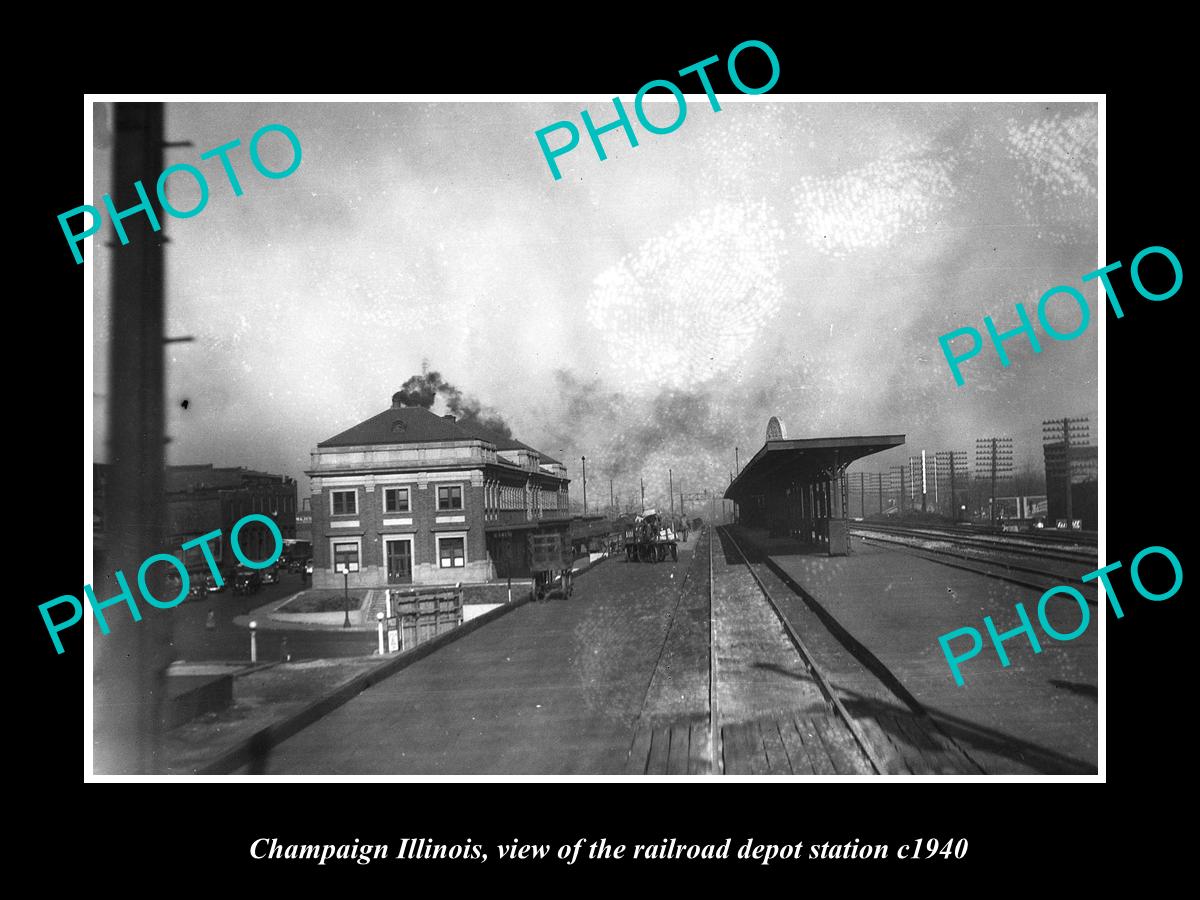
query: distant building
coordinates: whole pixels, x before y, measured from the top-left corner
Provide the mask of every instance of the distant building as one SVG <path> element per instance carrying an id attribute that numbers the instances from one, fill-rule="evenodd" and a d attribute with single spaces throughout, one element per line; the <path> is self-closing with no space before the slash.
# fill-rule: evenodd
<path id="1" fill-rule="evenodd" d="M 311 497 L 305 497 L 301 499 L 301 506 L 296 515 L 296 539 L 303 541 L 312 542 L 312 521 Z"/>
<path id="2" fill-rule="evenodd" d="M 337 564 L 346 563 L 351 587 L 490 581 L 495 578 L 528 576 L 530 533 L 560 533 L 567 541 L 570 522 L 568 480 L 563 464 L 521 442 L 419 407 L 407 407 L 394 400 L 390 408 L 321 443 L 312 451 L 311 478 L 314 587 L 343 587 Z"/>
<path id="3" fill-rule="evenodd" d="M 252 512 L 272 518 L 285 539 L 296 537 L 297 486 L 294 478 L 242 468 L 223 468 L 204 465 L 168 466 L 165 473 L 167 511 L 164 552 L 178 552 L 182 544 L 215 530 L 221 531 L 221 538 L 208 543 L 221 569 L 232 569 L 238 562 L 226 545 L 230 532 L 238 520 Z M 106 531 L 107 489 L 111 465 L 94 463 L 93 495 L 94 505 L 93 537 L 98 569 L 105 546 Z M 264 559 L 274 551 L 274 541 L 268 528 L 260 522 L 249 522 L 239 532 L 239 546 L 250 559 Z M 198 546 L 187 552 L 188 569 L 204 573 L 209 569 Z"/>
<path id="4" fill-rule="evenodd" d="M 1061 520 L 1080 520 L 1082 528 L 1092 530 L 1098 529 L 1098 448 L 1094 446 L 1079 446 L 1060 443 L 1049 443 L 1044 445 L 1044 453 L 1048 507 L 1047 519 L 1050 526 Z M 1068 483 L 1071 490 L 1069 516 L 1067 497 Z"/>

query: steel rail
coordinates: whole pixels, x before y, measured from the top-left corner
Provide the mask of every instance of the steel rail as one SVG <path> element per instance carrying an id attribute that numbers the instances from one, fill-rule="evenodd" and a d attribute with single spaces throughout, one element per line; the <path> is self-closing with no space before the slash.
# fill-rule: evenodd
<path id="1" fill-rule="evenodd" d="M 741 557 L 744 564 L 781 623 L 805 665 L 810 671 L 827 701 L 845 722 L 877 774 L 887 774 L 886 764 L 875 751 L 871 743 L 861 728 L 845 708 L 835 690 L 790 622 L 784 615 L 773 597 L 761 580 L 738 543 L 727 528 L 723 528 L 725 535 Z"/>

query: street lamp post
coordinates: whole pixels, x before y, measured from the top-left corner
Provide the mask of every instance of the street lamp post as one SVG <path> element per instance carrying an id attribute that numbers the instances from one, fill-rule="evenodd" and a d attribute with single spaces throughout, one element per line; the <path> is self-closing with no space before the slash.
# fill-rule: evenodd
<path id="1" fill-rule="evenodd" d="M 582 463 L 583 493 L 583 513 L 585 517 L 587 513 L 587 490 L 586 467 L 586 456 L 581 456 Z"/>
<path id="2" fill-rule="evenodd" d="M 348 581 L 349 566 L 343 566 L 344 584 L 344 600 L 345 616 L 343 624 L 343 628 L 350 628 L 351 624 L 349 614 Z"/>

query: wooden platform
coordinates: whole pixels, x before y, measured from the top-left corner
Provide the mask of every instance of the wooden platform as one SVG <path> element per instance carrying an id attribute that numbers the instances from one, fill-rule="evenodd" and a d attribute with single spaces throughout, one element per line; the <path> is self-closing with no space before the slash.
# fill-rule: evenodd
<path id="1" fill-rule="evenodd" d="M 711 775 L 709 748 L 709 730 L 707 719 L 689 719 L 657 724 L 640 720 L 636 728 L 625 772 L 630 775 Z"/>
<path id="2" fill-rule="evenodd" d="M 985 774 L 984 770 L 972 759 L 965 754 L 957 742 L 947 736 L 927 717 L 908 714 L 882 714 L 858 720 L 873 746 L 887 762 L 887 774 L 941 775 L 950 774 L 976 775 Z"/>
<path id="3" fill-rule="evenodd" d="M 722 730 L 722 757 L 725 775 L 851 775 L 874 774 L 869 762 L 846 725 L 834 715 L 784 713 L 743 723 L 725 725 Z"/>

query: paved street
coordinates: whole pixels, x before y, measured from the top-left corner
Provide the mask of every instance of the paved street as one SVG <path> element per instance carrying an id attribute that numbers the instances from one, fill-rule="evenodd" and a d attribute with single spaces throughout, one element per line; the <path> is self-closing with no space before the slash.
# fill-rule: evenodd
<path id="1" fill-rule="evenodd" d="M 233 594 L 232 590 L 210 594 L 202 601 L 186 601 L 168 612 L 173 620 L 173 643 L 176 658 L 190 661 L 249 660 L 249 634 L 247 629 L 234 624 L 233 619 L 269 602 L 282 600 L 309 586 L 301 582 L 300 575 L 284 573 L 279 584 L 265 586 L 255 594 L 243 597 Z M 305 630 L 292 631 L 260 630 L 257 636 L 259 661 L 279 659 L 283 638 L 287 638 L 287 648 L 293 659 L 304 659 L 369 655 L 376 650 L 376 638 L 373 633 Z M 215 613 L 215 629 L 205 628 L 209 611 Z"/>

